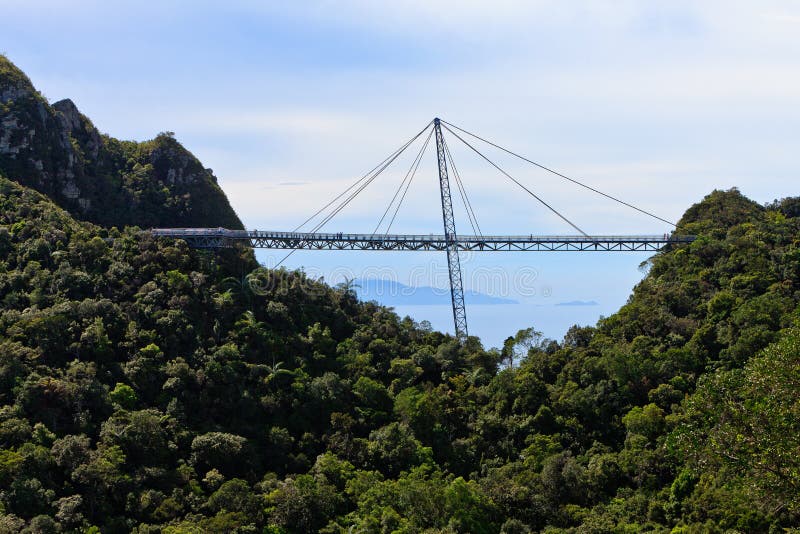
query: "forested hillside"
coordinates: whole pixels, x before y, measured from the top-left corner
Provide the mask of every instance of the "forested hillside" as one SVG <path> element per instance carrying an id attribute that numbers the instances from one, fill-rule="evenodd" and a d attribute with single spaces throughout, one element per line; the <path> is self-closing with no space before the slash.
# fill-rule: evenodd
<path id="1" fill-rule="evenodd" d="M 4 179 L 0 184 L 0 447 L 0 530 L 136 532 L 314 532 L 408 532 L 667 531 L 673 528 L 752 532 L 798 524 L 799 361 L 796 325 L 800 258 L 796 199 L 763 209 L 735 192 L 716 192 L 687 212 L 679 230 L 701 235 L 694 244 L 658 254 L 626 306 L 594 328 L 573 328 L 561 343 L 522 336 L 499 353 L 484 351 L 476 338 L 462 346 L 376 305 L 358 302 L 349 287 L 332 288 L 305 278 L 302 273 L 258 269 L 250 254 L 205 255 L 188 249 L 183 242 L 157 241 L 133 228 L 117 232 L 77 221 L 37 193 Z M 510 352 L 525 347 L 521 363 L 508 367 Z"/>
<path id="2" fill-rule="evenodd" d="M 686 212 L 676 231 L 699 236 L 695 243 L 667 248 L 648 261 L 647 274 L 620 311 L 594 326 L 572 328 L 561 341 L 544 340 L 532 330 L 518 333 L 499 351 L 485 350 L 475 337 L 462 345 L 373 303 L 359 301 L 348 285 L 332 288 L 299 272 L 260 269 L 248 250 L 211 253 L 190 250 L 183 241 L 157 240 L 137 227 L 186 220 L 167 190 L 162 197 L 145 194 L 122 215 L 93 202 L 89 210 L 69 202 L 40 175 L 5 152 L 0 159 L 7 174 L 0 187 L 0 532 L 218 532 L 325 533 L 726 532 L 781 532 L 800 525 L 800 199 L 786 199 L 763 208 L 735 191 L 715 191 Z M 153 165 L 133 181 L 109 182 L 120 198 L 166 187 L 147 147 L 125 145 Z M 18 102 L 41 103 L 46 122 L 58 116 L 37 96 L 2 93 L 3 119 L 23 120 Z M 189 213 L 218 212 L 223 193 L 209 203 L 191 192 Z M 170 137 L 150 143 L 179 147 Z M 4 125 L 1 140 L 18 138 Z"/>

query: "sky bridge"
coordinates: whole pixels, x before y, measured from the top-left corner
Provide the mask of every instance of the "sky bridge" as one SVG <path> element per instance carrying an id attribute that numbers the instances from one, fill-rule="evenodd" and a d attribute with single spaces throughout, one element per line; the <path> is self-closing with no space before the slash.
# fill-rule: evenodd
<path id="1" fill-rule="evenodd" d="M 613 251 L 654 252 L 669 244 L 683 244 L 693 242 L 694 236 L 651 235 L 635 236 L 541 236 L 537 235 L 519 236 L 460 235 L 450 242 L 445 234 L 381 234 L 323 233 L 284 232 L 232 230 L 217 228 L 167 228 L 151 230 L 154 235 L 185 240 L 191 247 L 208 249 L 227 248 L 239 245 L 254 248 L 300 250 L 417 251 L 446 251 L 451 244 L 459 251 L 515 252 L 530 251 L 590 251 L 609 252 Z"/>
<path id="2" fill-rule="evenodd" d="M 298 250 L 415 251 L 439 251 L 446 252 L 456 337 L 462 341 L 468 336 L 465 302 L 459 253 L 469 251 L 504 252 L 656 252 L 667 246 L 684 246 L 695 240 L 694 236 L 678 235 L 671 230 L 663 235 L 590 235 L 547 202 L 538 194 L 488 157 L 473 144 L 483 143 L 572 184 L 675 228 L 675 223 L 563 174 L 446 121 L 435 118 L 413 137 L 291 231 L 234 230 L 221 228 L 164 228 L 151 230 L 152 234 L 161 238 L 184 239 L 190 246 L 201 249 L 220 249 L 238 246 L 290 250 L 277 266 Z M 575 231 L 575 235 L 483 235 L 466 188 L 456 167 L 442 130 L 462 143 L 494 169 Z M 369 233 L 326 233 L 321 230 L 418 139 L 425 139 L 373 231 Z M 391 229 L 415 177 L 423 156 L 432 138 L 435 143 L 444 234 L 391 234 Z M 457 234 L 450 180 L 451 174 L 472 230 L 470 235 Z"/>

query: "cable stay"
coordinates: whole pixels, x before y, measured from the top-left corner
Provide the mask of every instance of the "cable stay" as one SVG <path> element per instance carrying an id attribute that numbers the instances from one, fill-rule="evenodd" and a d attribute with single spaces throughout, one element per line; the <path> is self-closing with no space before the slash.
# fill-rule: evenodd
<path id="1" fill-rule="evenodd" d="M 321 208 L 295 228 L 292 232 L 297 232 L 306 224 L 315 218 L 347 193 L 357 187 L 358 188 L 343 201 L 329 214 L 310 231 L 312 233 L 316 232 L 331 220 L 368 186 L 432 125 L 432 120 L 427 125 L 408 141 L 360 178 L 354 183 Z M 279 266 L 299 249 L 295 248 L 283 257 L 273 268 L 279 267 Z"/>
<path id="2" fill-rule="evenodd" d="M 453 172 L 460 195 L 471 226 L 475 235 L 482 236 L 482 233 L 464 185 L 456 166 L 448 145 L 443 137 L 443 144 L 448 161 Z"/>
<path id="3" fill-rule="evenodd" d="M 677 227 L 677 224 L 636 206 L 594 188 L 586 184 L 565 175 L 532 160 L 515 152 L 501 146 L 478 135 L 461 128 L 447 121 L 441 120 L 445 125 L 457 129 L 463 133 L 492 146 L 548 172 L 620 204 L 635 210 L 674 227 Z M 450 128 L 446 128 L 450 131 L 455 134 Z"/>
<path id="4" fill-rule="evenodd" d="M 407 181 L 410 187 L 410 182 L 409 178 L 413 179 L 413 175 L 415 174 L 420 162 L 420 161 L 433 133 L 432 127 L 426 139 L 412 163 L 394 194 L 386 209 L 381 217 L 372 234 L 375 235 L 391 209 L 394 203 Z M 398 211 L 402 200 L 405 196 L 405 191 L 397 207 Z M 386 232 L 388 235 L 388 227 Z M 407 191 L 408 187 L 404 190 Z"/>
<path id="5" fill-rule="evenodd" d="M 387 227 L 385 235 L 388 235 L 391 228 L 396 218 L 401 206 L 412 183 L 420 164 L 434 131 L 431 127 L 431 132 L 425 142 L 412 173 L 410 178 L 393 214 L 393 215 Z"/>
<path id="6" fill-rule="evenodd" d="M 321 222 L 314 227 L 314 232 L 320 229 L 331 220 L 379 176 L 387 168 L 417 139 L 427 130 L 428 125 L 402 147 L 389 157 L 371 177 L 358 187 L 358 189 L 354 192 Z"/>
<path id="7" fill-rule="evenodd" d="M 296 227 L 293 231 L 299 231 L 305 225 L 329 207 L 335 202 L 375 172 L 380 166 L 385 165 L 377 174 L 387 167 L 386 162 L 390 163 L 397 157 L 420 136 L 430 127 L 433 121 L 430 121 L 425 127 L 408 141 L 402 145 L 360 178 L 354 183 L 318 210 L 311 216 Z"/>
<path id="8" fill-rule="evenodd" d="M 509 174 L 503 169 L 478 150 L 472 145 L 448 127 L 445 126 L 446 129 L 463 143 L 500 172 L 520 187 L 556 215 L 584 236 L 589 238 L 589 235 L 550 205 L 528 188 Z"/>

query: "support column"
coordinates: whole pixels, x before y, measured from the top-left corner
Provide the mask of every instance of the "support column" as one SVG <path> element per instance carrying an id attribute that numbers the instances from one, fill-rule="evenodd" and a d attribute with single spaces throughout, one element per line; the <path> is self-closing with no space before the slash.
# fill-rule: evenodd
<path id="1" fill-rule="evenodd" d="M 468 332 L 460 261 L 457 244 L 457 237 L 448 174 L 444 144 L 439 118 L 434 118 L 434 126 L 436 139 L 441 198 L 444 228 L 453 314 L 454 318 L 456 338 L 462 342 L 467 338 Z"/>

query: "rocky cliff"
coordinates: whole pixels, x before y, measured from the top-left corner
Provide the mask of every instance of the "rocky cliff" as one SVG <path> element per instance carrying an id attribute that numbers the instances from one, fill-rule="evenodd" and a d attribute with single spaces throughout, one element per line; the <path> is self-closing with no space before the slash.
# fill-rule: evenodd
<path id="1" fill-rule="evenodd" d="M 68 98 L 51 104 L 35 89 L 29 78 L 6 58 L 0 55 L 0 173 L 45 194 L 79 218 L 106 226 L 200 226 L 242 228 L 242 224 L 230 205 L 211 170 L 206 168 L 169 133 L 159 134 L 155 139 L 144 142 L 121 141 L 99 132 Z"/>

